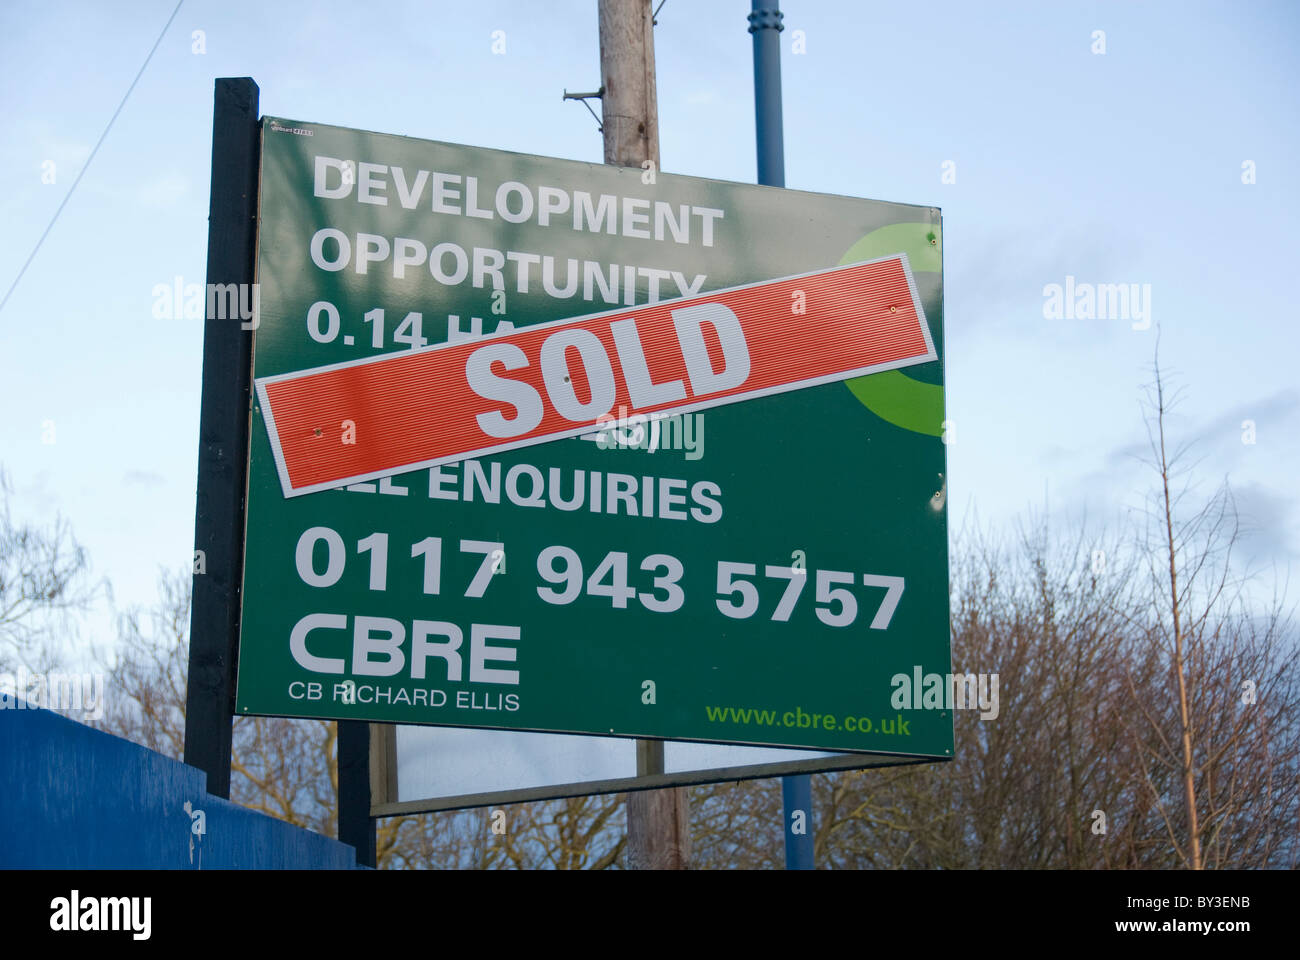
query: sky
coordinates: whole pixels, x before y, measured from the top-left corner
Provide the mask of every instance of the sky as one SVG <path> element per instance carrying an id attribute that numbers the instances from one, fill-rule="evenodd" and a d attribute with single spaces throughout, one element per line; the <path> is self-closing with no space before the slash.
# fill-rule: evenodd
<path id="1" fill-rule="evenodd" d="M 950 525 L 1004 525 L 1041 506 L 1107 523 L 1140 504 L 1154 477 L 1137 462 L 1147 439 L 1139 403 L 1160 334 L 1160 364 L 1184 397 L 1168 426 L 1178 440 L 1195 441 L 1203 484 L 1231 483 L 1248 529 L 1241 555 L 1270 576 L 1300 569 L 1300 510 L 1293 480 L 1300 465 L 1300 388 L 1295 384 L 1297 243 L 1289 225 L 1299 221 L 1300 7 L 1293 3 L 937 3 L 928 5 L 786 0 L 782 57 L 787 187 L 940 207 L 943 212 Z M 176 6 L 174 0 L 117 3 L 7 0 L 0 7 L 0 124 L 0 293 L 0 463 L 15 488 L 14 514 L 41 524 L 63 515 L 114 592 L 85 622 L 91 638 L 111 641 L 112 612 L 155 601 L 158 569 L 188 566 L 192 553 L 203 322 L 154 316 L 155 286 L 205 281 L 213 78 L 251 75 L 260 86 L 262 114 L 598 163 L 602 143 L 592 116 L 561 93 L 600 86 L 594 1 L 547 2 L 183 2 L 92 160 L 91 154 Z M 744 0 L 666 0 L 655 33 L 662 168 L 669 172 L 748 183 L 756 179 L 751 47 Z M 1136 284 L 1146 318 L 1055 315 L 1045 288 L 1068 284 Z"/>

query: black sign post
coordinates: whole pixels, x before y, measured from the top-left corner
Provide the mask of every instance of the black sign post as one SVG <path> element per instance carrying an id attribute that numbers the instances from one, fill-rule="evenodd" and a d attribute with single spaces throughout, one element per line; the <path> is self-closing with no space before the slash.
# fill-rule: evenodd
<path id="1" fill-rule="evenodd" d="M 239 630 L 250 396 L 252 324 L 208 308 L 205 322 L 195 528 L 195 546 L 184 752 L 185 762 L 207 772 L 209 793 L 229 799 L 235 672 Z M 251 78 L 219 78 L 215 85 L 206 290 L 217 284 L 249 284 L 234 290 L 249 290 L 254 280 L 260 132 L 258 122 L 259 88 Z"/>
<path id="2" fill-rule="evenodd" d="M 215 82 L 207 273 L 206 301 L 195 527 L 195 545 L 184 751 L 184 761 L 206 772 L 208 792 L 228 800 L 230 789 L 235 680 L 241 609 L 249 432 L 252 342 L 257 320 L 241 317 L 239 310 L 212 309 L 233 289 L 236 304 L 257 303 L 254 293 L 260 155 L 259 88 L 251 78 L 219 78 Z M 338 723 L 339 840 L 355 847 L 359 863 L 374 867 L 376 854 L 375 820 L 370 816 L 369 731 L 364 721 Z"/>

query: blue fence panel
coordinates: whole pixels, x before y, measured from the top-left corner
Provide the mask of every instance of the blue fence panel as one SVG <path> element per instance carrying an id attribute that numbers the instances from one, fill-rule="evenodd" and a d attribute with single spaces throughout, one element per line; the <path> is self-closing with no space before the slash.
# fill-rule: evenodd
<path id="1" fill-rule="evenodd" d="M 355 869 L 355 849 L 323 836 L 207 794 L 203 772 L 138 745 L 39 708 L 15 709 L 18 705 L 11 697 L 0 712 L 0 868 L 98 869 L 103 868 L 170 869 Z M 199 836 L 193 830 L 201 823 L 205 831 Z"/>

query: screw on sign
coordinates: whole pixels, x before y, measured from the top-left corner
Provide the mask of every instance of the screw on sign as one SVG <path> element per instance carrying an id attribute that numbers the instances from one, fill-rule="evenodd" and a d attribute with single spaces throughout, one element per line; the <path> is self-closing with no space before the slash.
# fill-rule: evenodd
<path id="1" fill-rule="evenodd" d="M 612 409 L 626 409 L 628 415 L 684 413 L 930 361 L 937 356 L 904 253 L 877 260 L 645 306 L 541 324 L 481 341 L 446 345 L 258 379 L 256 385 L 267 420 L 283 492 L 288 497 L 586 433 L 607 420 Z M 794 299 L 801 305 L 797 324 L 788 323 Z M 349 422 L 349 443 L 338 442 L 342 423 Z"/>

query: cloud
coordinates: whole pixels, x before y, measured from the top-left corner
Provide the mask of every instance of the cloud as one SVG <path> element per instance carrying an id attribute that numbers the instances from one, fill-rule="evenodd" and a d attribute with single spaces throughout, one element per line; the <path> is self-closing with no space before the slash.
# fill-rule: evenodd
<path id="1" fill-rule="evenodd" d="M 1282 426 L 1300 409 L 1300 391 L 1284 390 L 1253 401 L 1240 404 L 1200 427 L 1177 431 L 1177 436 L 1170 437 L 1169 412 L 1166 410 L 1166 436 L 1171 454 L 1185 446 L 1192 457 L 1203 456 L 1212 451 L 1220 455 L 1220 467 L 1226 470 L 1250 450 L 1250 445 L 1242 443 L 1243 421 L 1251 420 L 1256 426 L 1256 447 L 1262 442 L 1272 442 L 1280 435 L 1285 437 L 1294 436 L 1294 430 L 1281 430 Z M 1145 439 L 1116 448 L 1107 457 L 1107 467 L 1114 469 L 1151 457 L 1152 451 L 1149 441 Z"/>
<path id="2" fill-rule="evenodd" d="M 29 512 L 43 518 L 50 518 L 57 514 L 60 500 L 54 491 L 54 486 L 49 471 L 38 471 L 29 484 L 20 484 L 15 486 L 15 499 Z"/>
<path id="3" fill-rule="evenodd" d="M 1049 227 L 1038 221 L 1023 227 L 1007 226 L 974 232 L 963 240 L 964 252 L 951 256 L 947 262 L 946 294 L 950 303 L 961 302 L 963 316 L 976 323 L 1019 317 L 1008 321 L 1015 327 L 1032 326 L 1036 328 L 1045 323 L 1070 324 L 1089 337 L 1108 324 L 1117 332 L 1129 330 L 1128 321 L 1047 321 L 1043 319 L 1043 287 L 1050 283 L 1064 284 L 1066 275 L 1073 275 L 1079 283 L 1142 282 L 1144 278 L 1130 268 L 1142 251 L 1118 246 L 1112 233 L 1103 224 Z"/>
<path id="4" fill-rule="evenodd" d="M 1239 539 L 1237 547 L 1249 570 L 1273 561 L 1300 560 L 1298 547 L 1291 539 L 1290 532 L 1294 527 L 1295 498 L 1259 484 L 1254 483 L 1232 488 L 1240 521 Z"/>
<path id="5" fill-rule="evenodd" d="M 1242 570 L 1260 571 L 1276 562 L 1284 566 L 1300 563 L 1300 515 L 1296 498 L 1277 479 L 1293 475 L 1294 453 L 1290 440 L 1297 432 L 1296 418 L 1300 411 L 1300 391 L 1284 389 L 1233 406 L 1208 420 L 1166 424 L 1169 455 L 1185 451 L 1171 473 L 1171 493 L 1177 498 L 1188 495 L 1179 512 L 1185 520 L 1212 497 L 1220 484 L 1227 482 L 1238 515 L 1239 529 L 1234 554 Z M 1093 509 L 1125 506 L 1139 515 L 1141 510 L 1154 506 L 1150 499 L 1159 495 L 1159 478 L 1150 465 L 1153 454 L 1144 430 L 1140 438 L 1105 451 L 1093 468 L 1065 486 L 1064 497 L 1067 506 L 1083 504 Z M 1243 420 L 1254 420 L 1258 431 L 1255 445 L 1242 443 Z M 1049 463 L 1054 458 L 1044 454 L 1039 461 Z"/>
<path id="6" fill-rule="evenodd" d="M 1288 420 L 1300 407 L 1300 393 L 1295 390 L 1285 390 L 1232 409 L 1206 426 L 1196 437 L 1197 442 L 1215 442 L 1229 436 L 1238 446 L 1247 446 L 1241 442 L 1244 421 L 1249 420 L 1255 424 L 1257 434 L 1256 443 L 1260 442 L 1259 431 L 1263 430 L 1266 436 Z M 1285 436 L 1293 436 L 1289 431 Z"/>
<path id="7" fill-rule="evenodd" d="M 128 486 L 137 485 L 145 487 L 153 487 L 162 486 L 165 482 L 165 478 L 157 472 L 132 470 L 126 473 L 123 478 L 123 483 Z"/>

